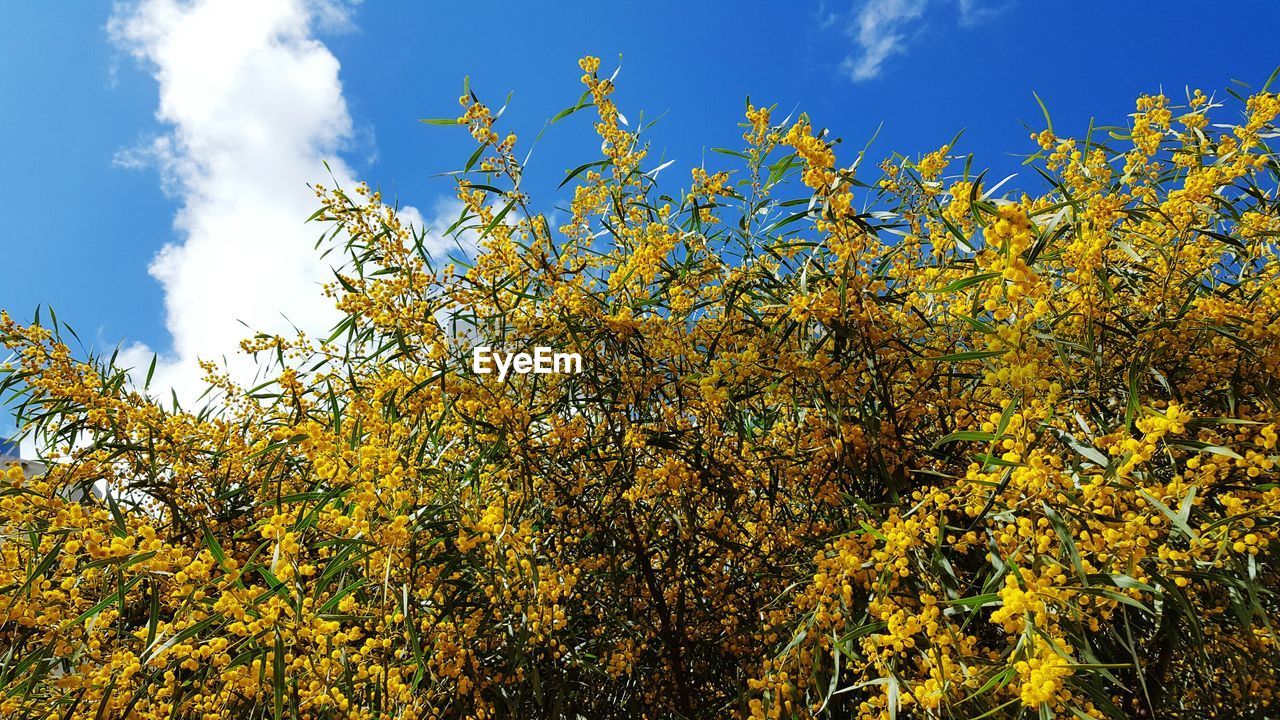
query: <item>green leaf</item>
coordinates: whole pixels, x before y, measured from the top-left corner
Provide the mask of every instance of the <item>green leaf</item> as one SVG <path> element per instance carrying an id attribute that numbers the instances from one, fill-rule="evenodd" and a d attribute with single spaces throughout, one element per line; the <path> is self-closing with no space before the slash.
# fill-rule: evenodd
<path id="1" fill-rule="evenodd" d="M 558 189 L 562 188 L 584 171 L 594 167 L 604 167 L 612 162 L 606 159 L 585 163 L 569 171 L 558 187 Z"/>
<path id="2" fill-rule="evenodd" d="M 991 279 L 1001 276 L 1001 273 L 989 272 L 957 279 L 939 288 L 932 288 L 922 291 L 928 293 L 945 293 L 954 292 Z"/>
<path id="3" fill-rule="evenodd" d="M 586 107 L 594 107 L 594 103 L 589 102 L 590 94 L 590 90 L 586 90 L 580 97 L 577 103 L 560 111 L 549 120 L 549 124 L 553 124 L 569 116 Z"/>
<path id="4" fill-rule="evenodd" d="M 1132 607 L 1136 608 L 1149 615 L 1154 614 L 1149 607 L 1129 596 L 1103 587 L 1095 586 L 1090 586 L 1085 588 L 1081 588 L 1078 592 L 1101 596 Z"/>
<path id="5" fill-rule="evenodd" d="M 1067 552 L 1073 567 L 1082 583 L 1088 586 L 1088 579 L 1079 552 L 1072 535 L 1061 515 L 1050 505 L 1042 501 L 1041 505 L 1063 547 Z"/>
<path id="6" fill-rule="evenodd" d="M 1005 354 L 1007 350 L 986 350 L 984 351 L 969 351 L 951 354 L 935 357 L 929 359 L 939 362 L 962 362 L 982 359 L 999 356 Z"/>
<path id="7" fill-rule="evenodd" d="M 1138 489 L 1138 493 L 1144 497 L 1149 503 L 1163 514 L 1174 526 L 1188 537 L 1194 539 L 1199 537 L 1198 533 L 1189 526 L 1186 520 L 1179 513 L 1175 513 L 1172 509 L 1143 489 Z"/>
<path id="8" fill-rule="evenodd" d="M 275 720 L 282 720 L 284 716 L 284 692 L 286 684 L 285 677 L 285 649 L 282 636 L 278 628 L 275 632 L 275 640 L 273 654 L 273 665 L 274 675 L 272 684 L 274 696 L 274 714 Z"/>
<path id="9" fill-rule="evenodd" d="M 989 593 L 985 594 L 952 600 L 949 604 L 976 609 L 999 603 L 1001 596 L 997 593 Z"/>
<path id="10" fill-rule="evenodd" d="M 1139 378 L 1146 364 L 1135 356 L 1128 369 L 1128 393 L 1125 416 L 1125 428 L 1132 428 L 1134 421 L 1137 417 L 1140 409 L 1140 391 Z"/>
<path id="11" fill-rule="evenodd" d="M 117 586 L 115 590 L 100 601 L 63 627 L 73 627 L 81 624 L 116 602 L 121 598 L 131 589 L 144 579 L 144 575 L 137 575 L 129 582 L 123 586 Z"/>
<path id="12" fill-rule="evenodd" d="M 989 432 L 975 431 L 958 431 L 949 434 L 934 443 L 932 447 L 936 448 L 944 444 L 955 442 L 966 442 L 970 441 L 979 442 L 989 442 L 995 440 L 995 435 Z"/>
<path id="13" fill-rule="evenodd" d="M 1046 128 L 1050 133 L 1054 133 L 1050 115 L 1045 104 L 1039 96 L 1033 91 L 1033 96 L 1040 108 L 1046 124 Z"/>
<path id="14" fill-rule="evenodd" d="M 1169 445 L 1187 450 L 1215 454 L 1234 459 L 1244 459 L 1239 454 L 1229 448 L 1191 439 L 1180 439 L 1173 441 L 1167 441 Z"/>

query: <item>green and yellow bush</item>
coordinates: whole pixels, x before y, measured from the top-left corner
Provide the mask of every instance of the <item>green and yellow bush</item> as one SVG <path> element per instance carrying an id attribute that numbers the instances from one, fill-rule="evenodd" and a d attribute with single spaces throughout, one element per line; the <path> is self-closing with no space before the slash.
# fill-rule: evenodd
<path id="1" fill-rule="evenodd" d="M 515 137 L 498 131 L 493 112 L 468 90 L 459 120 L 479 146 L 457 178 L 464 211 L 452 233 L 478 238 L 479 253 L 445 264 L 370 188 L 317 187 L 320 221 L 347 259 L 328 291 L 346 317 L 327 339 L 256 336 L 243 344 L 272 380 L 248 389 L 208 367 L 215 400 L 198 412 L 148 395 L 143 367 L 129 375 L 106 358 L 75 356 L 57 320 L 22 325 L 3 315 L 0 336 L 17 357 L 0 382 L 52 464 L 40 478 L 5 469 L 0 495 L 0 716 L 7 718 L 978 718 L 1271 717 L 1278 712 L 1277 429 L 1280 422 L 1280 165 L 1270 149 L 1280 97 L 1268 91 L 1219 103 L 1202 94 L 1142 96 L 1128 126 L 1062 139 L 1048 127 L 1032 137 L 1040 193 L 998 189 L 952 148 L 860 168 L 806 117 L 777 125 L 769 108 L 749 106 L 732 169 L 694 168 L 686 191 L 659 185 L 642 132 L 622 124 L 597 59 L 583 59 L 586 95 L 565 114 L 595 112 L 604 155 L 570 172 L 571 212 L 557 228 L 524 191 Z M 514 349 L 546 346 L 583 355 L 583 374 L 476 376 L 468 364 L 475 344 Z"/>

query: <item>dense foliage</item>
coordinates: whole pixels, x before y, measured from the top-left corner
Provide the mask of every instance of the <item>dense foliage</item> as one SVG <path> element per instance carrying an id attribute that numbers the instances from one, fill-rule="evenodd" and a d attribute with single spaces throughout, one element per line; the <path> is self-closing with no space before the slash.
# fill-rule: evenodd
<path id="1" fill-rule="evenodd" d="M 688 191 L 662 190 L 642 133 L 619 114 L 596 58 L 583 59 L 585 96 L 564 114 L 595 111 L 604 156 L 569 173 L 573 204 L 556 229 L 523 191 L 515 137 L 497 132 L 494 113 L 468 90 L 461 119 L 479 146 L 457 179 L 464 212 L 451 233 L 479 239 L 480 252 L 447 265 L 424 253 L 424 239 L 368 188 L 316 187 L 331 246 L 349 257 L 329 291 L 346 317 L 327 340 L 259 336 L 245 342 L 272 381 L 244 389 L 208 366 L 217 401 L 199 413 L 148 397 L 142 367 L 130 379 L 107 359 L 74 357 L 58 321 L 20 325 L 4 315 L 0 335 L 17 357 L 0 384 L 14 396 L 25 428 L 55 462 L 42 478 L 4 471 L 0 499 L 0 716 L 7 718 L 1266 717 L 1278 712 L 1277 429 L 1280 424 L 1280 213 L 1277 158 L 1268 150 L 1280 97 L 1265 91 L 1220 103 L 1197 91 L 1179 104 L 1162 95 L 1140 97 L 1129 125 L 1061 139 L 1048 127 L 1032 137 L 1042 194 L 1004 192 L 947 148 L 869 168 L 839 164 L 834 140 L 805 117 L 776 123 L 768 108 L 747 107 L 743 150 L 722 152 L 733 171 L 694 168 Z M 583 354 L 583 374 L 476 376 L 468 367 L 473 344 L 518 350 L 540 345 Z"/>

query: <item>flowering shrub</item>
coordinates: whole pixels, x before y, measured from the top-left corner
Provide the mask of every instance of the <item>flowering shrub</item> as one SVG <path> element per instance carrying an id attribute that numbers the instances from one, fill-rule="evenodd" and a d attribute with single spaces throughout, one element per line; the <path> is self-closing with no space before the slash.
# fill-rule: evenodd
<path id="1" fill-rule="evenodd" d="M 806 117 L 778 124 L 768 108 L 749 106 L 734 169 L 694 168 L 688 191 L 661 190 L 641 130 L 626 125 L 595 58 L 583 59 L 584 98 L 564 114 L 594 110 L 604 156 L 570 171 L 571 215 L 555 229 L 523 191 L 515 137 L 498 132 L 492 111 L 468 90 L 460 120 L 479 145 L 457 181 L 464 212 L 452 233 L 479 238 L 476 256 L 446 264 L 370 189 L 317 187 L 320 221 L 349 259 L 328 290 L 346 317 L 327 339 L 256 337 L 244 343 L 272 380 L 248 389 L 207 367 L 218 400 L 199 413 L 155 400 L 107 359 L 72 357 L 58 321 L 20 325 L 3 315 L 0 334 L 18 358 L 0 385 L 15 396 L 23 424 L 56 462 L 39 478 L 6 469 L 0 489 L 0 716 L 7 718 L 763 718 L 1268 717 L 1277 712 L 1277 429 L 1280 422 L 1280 214 L 1277 159 L 1268 149 L 1280 98 L 1266 90 L 1223 106 L 1198 91 L 1179 105 L 1163 95 L 1140 97 L 1130 127 L 1071 140 L 1046 129 L 1033 137 L 1043 194 L 1003 193 L 945 147 L 912 161 L 885 162 L 874 180 Z M 544 346 L 582 354 L 581 374 L 473 375 L 469 349 L 481 344 L 510 350 Z"/>

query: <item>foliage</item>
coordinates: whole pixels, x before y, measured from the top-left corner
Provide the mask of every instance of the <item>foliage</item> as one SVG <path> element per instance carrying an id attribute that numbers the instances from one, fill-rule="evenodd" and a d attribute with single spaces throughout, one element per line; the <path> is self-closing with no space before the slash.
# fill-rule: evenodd
<path id="1" fill-rule="evenodd" d="M 523 190 L 515 137 L 495 131 L 495 114 L 468 90 L 461 119 L 479 145 L 457 180 L 465 210 L 450 234 L 479 239 L 480 253 L 442 265 L 375 191 L 317 187 L 330 244 L 349 258 L 328 290 L 346 317 L 327 340 L 260 336 L 245 342 L 272 380 L 246 389 L 208 367 L 217 399 L 199 413 L 153 399 L 107 358 L 75 359 L 56 320 L 21 326 L 4 315 L 0 334 L 18 358 L 0 384 L 15 396 L 23 424 L 56 461 L 42 478 L 7 470 L 0 491 L 0 714 L 7 718 L 982 717 L 1268 717 L 1277 711 L 1277 428 L 1280 421 L 1280 214 L 1277 159 L 1268 149 L 1280 98 L 1266 91 L 1230 102 L 1240 119 L 1218 126 L 1223 105 L 1196 91 L 1179 107 L 1162 95 L 1140 97 L 1130 127 L 1093 130 L 1080 140 L 1035 133 L 1043 194 L 1002 193 L 946 147 L 913 160 L 894 158 L 871 184 L 865 168 L 838 165 L 835 141 L 806 117 L 776 123 L 769 108 L 748 106 L 742 151 L 722 150 L 735 171 L 694 168 L 688 191 L 663 190 L 646 161 L 645 127 L 627 125 L 594 58 L 583 59 L 585 96 L 557 118 L 594 110 L 604 156 L 567 174 L 574 193 L 567 222 L 555 230 Z M 583 354 L 584 374 L 489 376 L 469 372 L 472 345 L 515 349 L 544 345 Z"/>

